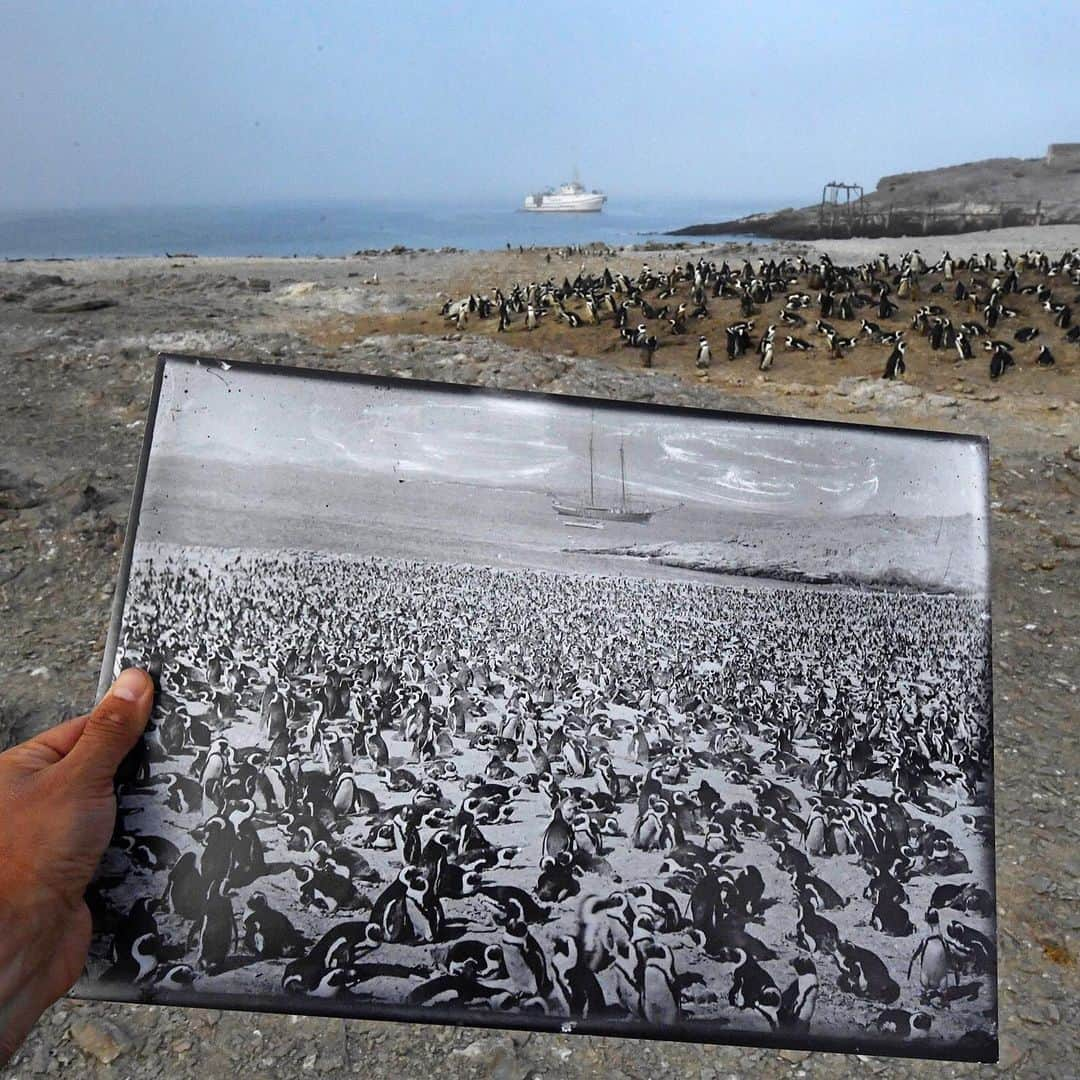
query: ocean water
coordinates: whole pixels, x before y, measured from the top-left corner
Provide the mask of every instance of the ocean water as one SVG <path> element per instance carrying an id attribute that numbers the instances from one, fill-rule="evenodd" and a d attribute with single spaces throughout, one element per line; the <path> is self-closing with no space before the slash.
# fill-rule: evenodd
<path id="1" fill-rule="evenodd" d="M 340 256 L 364 249 L 449 247 L 484 251 L 511 245 L 553 246 L 604 241 L 610 245 L 634 244 L 684 225 L 729 219 L 766 208 L 752 201 L 708 199 L 689 200 L 625 199 L 613 195 L 600 213 L 570 214 L 530 213 L 519 210 L 515 201 L 465 204 L 357 202 L 285 203 L 228 207 L 159 207 L 0 212 L 0 258 L 68 258 L 152 255 L 183 252 L 206 256 Z"/>

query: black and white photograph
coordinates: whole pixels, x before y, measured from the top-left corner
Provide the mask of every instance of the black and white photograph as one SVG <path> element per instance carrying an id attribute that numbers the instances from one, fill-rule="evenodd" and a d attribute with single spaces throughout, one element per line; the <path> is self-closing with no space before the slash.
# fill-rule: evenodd
<path id="1" fill-rule="evenodd" d="M 161 358 L 102 684 L 129 665 L 151 672 L 159 689 L 148 734 L 119 777 L 117 831 L 89 895 L 96 933 L 79 995 L 95 998 L 977 1060 L 997 1059 L 997 1020 L 987 442 L 979 437 L 474 388 L 174 356 Z"/>

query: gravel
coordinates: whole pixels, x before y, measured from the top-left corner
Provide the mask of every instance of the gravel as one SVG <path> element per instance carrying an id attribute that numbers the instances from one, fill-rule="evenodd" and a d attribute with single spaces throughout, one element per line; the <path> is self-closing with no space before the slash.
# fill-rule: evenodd
<path id="1" fill-rule="evenodd" d="M 997 785 L 1001 1065 L 1022 1076 L 1076 1077 L 1080 1051 L 1076 1016 L 1080 919 L 1080 818 L 1075 814 L 1080 746 L 1074 734 L 1077 684 L 1078 497 L 1080 493 L 1076 374 L 1058 381 L 1055 395 L 962 393 L 953 388 L 918 395 L 857 378 L 826 387 L 801 387 L 783 378 L 707 387 L 660 372 L 621 370 L 601 360 L 534 353 L 468 337 L 376 336 L 342 348 L 318 346 L 311 337 L 312 320 L 334 318 L 333 310 L 278 302 L 283 285 L 310 280 L 341 283 L 346 267 L 367 277 L 369 260 L 201 261 L 188 278 L 168 271 L 163 260 L 0 266 L 0 294 L 26 295 L 27 301 L 0 304 L 0 681 L 0 747 L 91 705 L 143 430 L 155 349 L 214 352 L 227 356 L 504 386 L 986 433 L 993 439 L 991 473 Z M 119 1005 L 63 1000 L 45 1014 L 3 1076 L 224 1078 L 236 1075 L 408 1077 L 523 1077 L 932 1076 L 990 1076 L 993 1067 L 749 1049 Z M 379 261 L 380 277 L 405 304 L 430 303 L 441 276 L 460 276 L 488 256 L 405 256 Z M 113 307 L 45 314 L 28 309 L 55 294 L 68 304 L 107 296 L 120 301 Z"/>

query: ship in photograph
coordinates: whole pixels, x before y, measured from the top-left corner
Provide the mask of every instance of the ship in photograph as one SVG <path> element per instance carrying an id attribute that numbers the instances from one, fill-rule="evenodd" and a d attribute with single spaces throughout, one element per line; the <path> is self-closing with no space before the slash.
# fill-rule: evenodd
<path id="1" fill-rule="evenodd" d="M 621 442 L 619 449 L 620 473 L 620 499 L 616 505 L 599 505 L 596 498 L 594 437 L 591 431 L 588 446 L 589 468 L 588 500 L 577 503 L 554 501 L 553 506 L 557 514 L 573 518 L 582 518 L 591 523 L 609 521 L 646 524 L 651 518 L 655 510 L 633 506 L 627 496 L 625 449 Z M 568 524 L 577 524 L 581 527 L 587 527 L 585 522 Z"/>
<path id="2" fill-rule="evenodd" d="M 116 835 L 89 894 L 95 934 L 81 997 L 984 1060 L 997 1058 L 986 442 L 970 437 L 723 414 L 171 357 L 162 358 L 103 680 L 128 664 L 148 668 L 159 688 L 148 735 L 119 778 Z M 579 548 L 548 493 L 577 489 L 587 441 L 601 463 L 626 444 L 637 499 L 667 508 L 643 529 L 595 486 L 584 509 L 604 509 L 603 548 Z"/>
<path id="3" fill-rule="evenodd" d="M 576 177 L 555 189 L 549 188 L 541 192 L 528 195 L 524 201 L 523 210 L 535 212 L 601 212 L 608 195 L 598 191 L 587 191 Z"/>

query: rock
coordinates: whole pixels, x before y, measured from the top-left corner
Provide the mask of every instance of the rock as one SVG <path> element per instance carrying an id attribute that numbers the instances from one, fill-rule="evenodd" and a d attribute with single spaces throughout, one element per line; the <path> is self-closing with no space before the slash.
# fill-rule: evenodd
<path id="1" fill-rule="evenodd" d="M 959 403 L 954 396 L 937 393 L 933 393 L 925 396 L 925 403 L 932 407 L 941 408 L 956 407 Z"/>
<path id="2" fill-rule="evenodd" d="M 109 1064 L 131 1049 L 133 1045 L 132 1039 L 123 1028 L 111 1021 L 100 1018 L 76 1021 L 69 1029 L 69 1035 L 73 1042 L 86 1054 L 105 1064 Z"/>
<path id="3" fill-rule="evenodd" d="M 998 1067 L 1002 1070 L 1010 1069 L 1016 1066 L 1025 1056 L 1025 1050 L 1007 1036 L 1001 1036 L 999 1040 L 999 1058 Z"/>
<path id="4" fill-rule="evenodd" d="M 802 1062 L 811 1056 L 811 1052 L 804 1050 L 789 1050 L 785 1049 L 778 1052 L 777 1056 L 783 1060 L 794 1063 Z"/>
<path id="5" fill-rule="evenodd" d="M 108 298 L 92 298 L 86 300 L 64 301 L 32 305 L 31 310 L 36 313 L 47 314 L 63 314 L 94 311 L 117 306 L 118 301 Z"/>
<path id="6" fill-rule="evenodd" d="M 271 283 L 268 279 L 258 278 L 249 278 L 246 282 L 247 287 L 254 291 L 263 292 L 269 292 L 271 288 Z"/>

